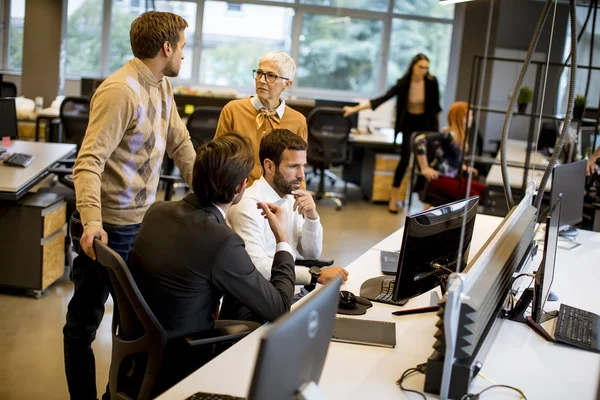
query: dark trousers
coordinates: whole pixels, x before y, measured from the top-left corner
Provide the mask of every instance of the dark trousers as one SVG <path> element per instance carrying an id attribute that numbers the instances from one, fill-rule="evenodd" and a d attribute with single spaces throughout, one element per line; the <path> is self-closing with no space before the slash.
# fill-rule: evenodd
<path id="1" fill-rule="evenodd" d="M 75 285 L 73 297 L 69 303 L 66 318 L 66 323 L 63 329 L 65 371 L 71 399 L 97 399 L 95 375 L 95 359 L 91 346 L 104 314 L 104 306 L 109 294 L 110 283 L 106 269 L 86 255 L 81 248 L 79 242 L 83 229 L 79 214 L 76 212 L 72 215 L 70 223 L 71 235 L 74 248 L 78 255 L 73 262 L 72 280 Z M 108 235 L 108 246 L 115 251 L 126 261 L 133 247 L 136 235 L 139 229 L 140 224 L 119 226 L 104 223 L 103 227 Z"/>
<path id="2" fill-rule="evenodd" d="M 399 188 L 410 160 L 411 149 L 412 145 L 411 140 L 411 135 L 416 131 L 438 131 L 438 125 L 437 118 L 434 116 L 433 118 L 425 114 L 416 115 L 404 112 L 401 118 L 400 124 L 397 128 L 395 132 L 402 131 L 402 144 L 400 150 L 400 161 L 394 175 L 393 188 Z"/>

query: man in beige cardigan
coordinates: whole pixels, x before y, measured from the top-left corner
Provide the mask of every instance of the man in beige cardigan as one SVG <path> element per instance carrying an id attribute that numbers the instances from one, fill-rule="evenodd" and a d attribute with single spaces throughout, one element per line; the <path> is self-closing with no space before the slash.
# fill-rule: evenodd
<path id="1" fill-rule="evenodd" d="M 190 185 L 195 154 L 188 132 L 178 114 L 173 97 L 172 87 L 167 77 L 177 77 L 181 67 L 185 42 L 184 31 L 188 25 L 184 19 L 174 14 L 150 11 L 141 15 L 131 25 L 130 37 L 134 58 L 102 83 L 91 100 L 89 124 L 75 165 L 74 174 L 77 208 L 71 219 L 71 232 L 74 246 L 78 254 L 73 263 L 74 294 L 68 306 L 64 336 L 65 371 L 71 399 L 96 399 L 95 362 L 91 345 L 104 313 L 104 305 L 109 293 L 106 271 L 94 261 L 93 239 L 98 238 L 127 260 L 145 212 L 155 200 L 163 156 L 166 151 L 180 169 L 186 180 Z"/>

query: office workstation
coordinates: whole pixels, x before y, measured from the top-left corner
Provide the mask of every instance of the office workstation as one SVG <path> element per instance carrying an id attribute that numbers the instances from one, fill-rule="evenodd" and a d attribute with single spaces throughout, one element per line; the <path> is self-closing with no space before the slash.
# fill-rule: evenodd
<path id="1" fill-rule="evenodd" d="M 595 399 L 600 393 L 600 300 L 597 289 L 600 240 L 599 118 L 594 39 L 598 1 L 573 1 L 574 15 L 569 0 L 378 1 L 314 0 L 260 1 L 8 0 L 0 5 L 7 32 L 0 47 L 3 89 L 0 95 L 0 333 L 0 398 L 254 399 L 545 398 Z M 573 36 L 579 43 L 577 54 L 571 54 Z"/>

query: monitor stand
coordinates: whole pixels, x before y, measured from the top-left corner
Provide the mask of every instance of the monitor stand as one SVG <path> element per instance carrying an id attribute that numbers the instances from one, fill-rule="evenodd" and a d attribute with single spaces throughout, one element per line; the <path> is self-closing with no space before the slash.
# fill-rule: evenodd
<path id="1" fill-rule="evenodd" d="M 319 389 L 315 382 L 311 381 L 301 387 L 299 392 L 296 397 L 296 400 L 326 400 L 326 398 Z"/>
<path id="2" fill-rule="evenodd" d="M 528 318 L 525 313 L 531 304 L 533 300 L 534 292 L 532 288 L 529 288 L 524 291 L 516 304 L 513 309 L 507 315 L 510 320 L 517 322 L 523 323 L 527 323 Z M 542 315 L 541 319 L 540 324 L 558 316 L 558 311 L 544 312 L 542 309 Z"/>
<path id="3" fill-rule="evenodd" d="M 578 234 L 578 230 L 574 227 L 570 225 L 563 225 L 565 226 L 561 226 L 559 232 L 559 236 L 568 238 L 577 237 L 579 233 Z"/>

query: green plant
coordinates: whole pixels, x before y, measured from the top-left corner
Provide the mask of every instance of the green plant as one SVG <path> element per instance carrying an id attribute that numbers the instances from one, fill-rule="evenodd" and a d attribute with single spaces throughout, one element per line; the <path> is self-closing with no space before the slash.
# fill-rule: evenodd
<path id="1" fill-rule="evenodd" d="M 585 109 L 586 105 L 586 99 L 584 96 L 580 95 L 576 95 L 574 102 L 574 107 L 580 109 Z"/>
<path id="2" fill-rule="evenodd" d="M 518 104 L 528 104 L 532 102 L 533 97 L 533 93 L 531 89 L 527 86 L 523 86 L 520 91 L 518 96 L 517 103 Z"/>

